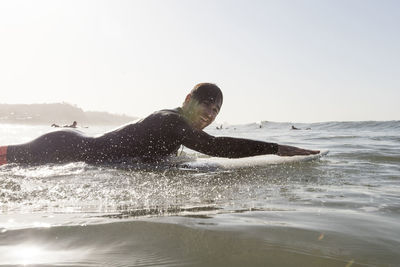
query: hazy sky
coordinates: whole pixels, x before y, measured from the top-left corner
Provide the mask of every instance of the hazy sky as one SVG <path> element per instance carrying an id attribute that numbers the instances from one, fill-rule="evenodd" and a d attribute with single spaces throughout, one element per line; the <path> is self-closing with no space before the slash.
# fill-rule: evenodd
<path id="1" fill-rule="evenodd" d="M 33 103 L 68 102 L 88 110 L 106 111 L 143 117 L 156 110 L 180 106 L 190 89 L 198 82 L 213 82 L 218 84 L 224 92 L 224 105 L 217 120 L 221 122 L 242 123 L 264 120 L 275 121 L 307 122 L 341 120 L 400 120 L 400 1 L 338 0 L 281 0 L 269 1 L 199 0 L 87 1 L 83 0 L 73 1 L 34 1 L 0 0 L 0 103 Z"/>

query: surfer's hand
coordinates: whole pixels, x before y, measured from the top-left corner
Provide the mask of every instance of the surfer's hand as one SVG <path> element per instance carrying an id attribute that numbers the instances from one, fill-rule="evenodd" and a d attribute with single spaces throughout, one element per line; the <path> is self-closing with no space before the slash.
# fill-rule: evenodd
<path id="1" fill-rule="evenodd" d="M 320 151 L 314 150 L 310 150 L 302 149 L 297 147 L 291 146 L 282 145 L 278 145 L 278 150 L 277 155 L 282 156 L 286 156 L 305 155 L 309 155 L 316 154 L 320 153 Z"/>

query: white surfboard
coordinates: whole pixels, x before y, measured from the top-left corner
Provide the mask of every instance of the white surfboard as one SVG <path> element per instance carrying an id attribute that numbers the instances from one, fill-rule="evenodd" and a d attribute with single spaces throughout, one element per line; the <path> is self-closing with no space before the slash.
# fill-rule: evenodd
<path id="1" fill-rule="evenodd" d="M 229 159 L 231 158 L 210 157 L 192 158 L 184 161 L 177 164 L 179 168 L 198 169 L 235 169 L 257 167 L 277 164 L 292 163 L 310 161 L 318 159 L 323 156 L 328 154 L 329 150 L 325 150 L 316 155 L 300 156 L 283 157 L 275 155 L 264 155 L 249 157 L 241 158 L 237 158 Z"/>

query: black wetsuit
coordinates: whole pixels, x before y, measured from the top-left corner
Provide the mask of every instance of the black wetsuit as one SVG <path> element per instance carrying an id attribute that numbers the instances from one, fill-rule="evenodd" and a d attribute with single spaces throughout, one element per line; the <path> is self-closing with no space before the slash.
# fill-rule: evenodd
<path id="1" fill-rule="evenodd" d="M 163 110 L 156 112 L 136 123 L 127 125 L 98 137 L 88 137 L 75 130 L 64 130 L 47 133 L 28 143 L 8 146 L 6 150 L 7 163 L 26 163 L 30 164 L 59 163 L 77 161 L 82 161 L 90 163 L 113 162 L 120 162 L 127 158 L 137 158 L 144 161 L 157 161 L 167 156 L 177 152 L 181 145 L 211 156 L 234 158 L 268 154 L 276 154 L 278 150 L 278 144 L 246 139 L 226 137 L 214 137 L 201 130 L 191 127 L 182 114 L 182 108 L 170 110 Z"/>

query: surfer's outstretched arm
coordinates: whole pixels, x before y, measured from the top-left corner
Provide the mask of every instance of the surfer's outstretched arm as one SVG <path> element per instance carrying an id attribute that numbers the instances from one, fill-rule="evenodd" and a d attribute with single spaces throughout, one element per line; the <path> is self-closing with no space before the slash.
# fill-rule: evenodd
<path id="1" fill-rule="evenodd" d="M 278 145 L 274 143 L 270 143 L 246 139 L 239 138 L 225 137 L 219 137 L 209 136 L 209 139 L 202 139 L 196 141 L 192 139 L 186 139 L 183 144 L 189 148 L 211 156 L 223 157 L 232 158 L 238 158 L 245 157 L 268 154 L 277 154 L 278 150 Z"/>
<path id="2" fill-rule="evenodd" d="M 296 147 L 292 146 L 282 145 L 278 145 L 278 150 L 276 154 L 280 156 L 287 156 L 304 155 L 308 155 L 317 154 L 321 152 L 317 150 L 309 150 Z"/>
<path id="3" fill-rule="evenodd" d="M 203 131 L 190 128 L 184 130 L 185 134 L 183 138 L 183 145 L 189 148 L 211 156 L 232 158 L 236 158 L 270 154 L 276 154 L 280 156 L 307 155 L 320 153 L 317 151 L 307 150 L 295 147 L 248 139 L 227 137 L 215 137 L 210 135 Z"/>

